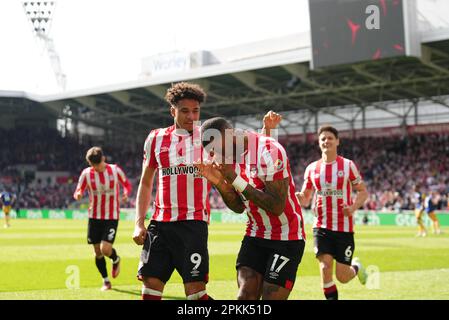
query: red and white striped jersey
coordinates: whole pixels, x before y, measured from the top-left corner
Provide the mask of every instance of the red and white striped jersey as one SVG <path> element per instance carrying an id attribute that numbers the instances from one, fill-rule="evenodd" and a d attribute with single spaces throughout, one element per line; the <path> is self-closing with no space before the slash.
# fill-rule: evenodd
<path id="1" fill-rule="evenodd" d="M 152 218 L 157 221 L 168 222 L 190 220 L 197 220 L 209 222 L 210 216 L 210 209 L 209 194 L 211 187 L 207 180 L 198 174 L 198 169 L 192 164 L 196 161 L 204 157 L 203 149 L 201 143 L 199 127 L 196 127 L 192 135 L 188 134 L 183 135 L 176 133 L 176 128 L 174 125 L 170 127 L 152 130 L 144 143 L 144 153 L 143 166 L 149 166 L 158 169 L 157 178 L 157 190 L 155 202 L 155 211 Z"/>
<path id="2" fill-rule="evenodd" d="M 93 219 L 108 220 L 118 220 L 120 211 L 120 187 L 119 182 L 124 188 L 124 194 L 130 195 L 132 187 L 123 171 L 119 166 L 112 164 L 106 164 L 105 171 L 101 172 L 94 171 L 94 168 L 90 167 L 83 170 L 79 178 L 75 194 L 79 192 L 84 193 L 87 187 L 89 194 L 89 209 L 88 207 L 89 218 Z"/>
<path id="3" fill-rule="evenodd" d="M 261 134 L 247 132 L 248 136 L 248 151 L 243 153 L 241 161 L 234 165 L 236 174 L 239 175 L 244 179 L 253 187 L 260 190 L 264 190 L 266 182 L 288 178 L 289 182 L 288 193 L 284 211 L 280 216 L 276 216 L 265 211 L 250 200 L 246 200 L 242 193 L 241 196 L 246 207 L 246 212 L 248 216 L 246 235 L 252 237 L 262 238 L 272 240 L 298 240 L 305 239 L 304 227 L 302 213 L 300 205 L 295 195 L 295 185 L 291 172 L 289 160 L 285 150 L 282 145 L 272 138 Z"/>
<path id="4" fill-rule="evenodd" d="M 356 166 L 353 161 L 342 157 L 338 156 L 336 160 L 330 163 L 324 163 L 321 159 L 308 165 L 304 174 L 305 183 L 307 189 L 312 189 L 316 190 L 314 209 L 316 216 L 314 224 L 314 228 L 323 228 L 340 232 L 353 232 L 353 217 L 345 217 L 343 213 L 343 204 L 352 205 L 352 186 L 362 182 L 362 178 Z"/>

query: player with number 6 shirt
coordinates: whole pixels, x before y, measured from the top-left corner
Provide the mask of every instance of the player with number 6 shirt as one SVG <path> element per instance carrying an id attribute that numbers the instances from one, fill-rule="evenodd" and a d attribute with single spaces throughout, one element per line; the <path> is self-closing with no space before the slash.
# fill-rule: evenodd
<path id="1" fill-rule="evenodd" d="M 320 159 L 308 165 L 304 174 L 304 181 L 301 191 L 296 193 L 298 199 L 303 207 L 307 207 L 310 203 L 313 193 L 315 192 L 315 202 L 313 207 L 316 215 L 313 230 L 315 255 L 319 262 L 322 284 L 325 297 L 329 300 L 338 300 L 338 291 L 333 279 L 333 272 L 334 260 L 336 260 L 336 277 L 339 282 L 346 283 L 358 275 L 360 282 L 365 285 L 367 278 L 366 272 L 358 258 L 352 258 L 355 248 L 353 222 L 353 213 L 363 205 L 368 196 L 362 177 L 353 161 L 337 155 L 337 149 L 340 143 L 338 130 L 331 126 L 321 126 L 318 131 L 318 140 L 322 155 Z M 353 190 L 358 192 L 353 200 L 352 196 Z"/>

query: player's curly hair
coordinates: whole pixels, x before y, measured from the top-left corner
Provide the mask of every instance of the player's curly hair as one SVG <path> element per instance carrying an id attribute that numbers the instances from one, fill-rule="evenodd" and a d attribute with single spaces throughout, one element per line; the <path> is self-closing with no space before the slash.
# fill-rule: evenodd
<path id="1" fill-rule="evenodd" d="M 204 102 L 206 98 L 206 94 L 204 90 L 200 86 L 196 84 L 185 82 L 181 82 L 174 84 L 168 89 L 164 99 L 172 106 L 176 106 L 178 102 L 182 99 L 192 99 L 198 101 L 200 104 Z"/>

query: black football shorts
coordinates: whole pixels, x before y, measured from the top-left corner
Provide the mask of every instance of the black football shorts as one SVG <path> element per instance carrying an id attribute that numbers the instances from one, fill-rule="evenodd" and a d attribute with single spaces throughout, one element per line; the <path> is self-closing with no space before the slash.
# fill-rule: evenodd
<path id="1" fill-rule="evenodd" d="M 354 238 L 354 234 L 350 232 L 338 232 L 322 228 L 313 228 L 314 244 L 314 250 L 316 257 L 323 254 L 328 254 L 332 255 L 337 262 L 348 265 L 351 265 L 353 255 L 355 248 Z"/>
<path id="2" fill-rule="evenodd" d="M 89 219 L 88 224 L 88 231 L 87 240 L 88 244 L 98 244 L 102 241 L 108 242 L 112 244 L 114 243 L 118 227 L 118 220 L 107 220 L 93 219 Z"/>
<path id="3" fill-rule="evenodd" d="M 187 220 L 186 221 L 166 222 L 152 221 L 148 227 L 147 232 L 147 236 L 142 250 L 141 257 L 138 269 L 138 277 L 141 281 L 143 277 L 155 277 L 165 283 L 169 280 L 175 268 L 181 276 L 184 283 L 201 281 L 208 283 L 209 263 L 209 258 L 207 246 L 208 238 L 208 227 L 205 221 Z"/>
<path id="4" fill-rule="evenodd" d="M 292 290 L 295 281 L 297 270 L 303 256 L 305 244 L 305 240 L 293 240 L 289 241 L 271 240 L 253 237 L 245 236 L 242 243 L 237 259 L 236 266 L 236 270 L 244 266 L 252 269 L 263 275 L 264 281 Z"/>

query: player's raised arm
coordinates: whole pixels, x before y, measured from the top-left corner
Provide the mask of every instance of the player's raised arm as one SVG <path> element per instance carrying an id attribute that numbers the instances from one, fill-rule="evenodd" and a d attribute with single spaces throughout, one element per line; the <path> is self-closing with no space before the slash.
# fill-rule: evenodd
<path id="1" fill-rule="evenodd" d="M 271 110 L 270 111 L 266 113 L 263 119 L 263 124 L 262 133 L 267 136 L 271 136 L 271 130 L 276 129 L 282 119 L 281 115 Z"/>
<path id="2" fill-rule="evenodd" d="M 85 172 L 83 171 L 80 176 L 78 182 L 76 189 L 73 196 L 75 200 L 79 201 L 82 197 L 85 190 L 87 186 L 87 180 Z"/>

